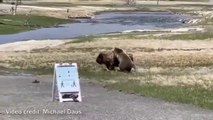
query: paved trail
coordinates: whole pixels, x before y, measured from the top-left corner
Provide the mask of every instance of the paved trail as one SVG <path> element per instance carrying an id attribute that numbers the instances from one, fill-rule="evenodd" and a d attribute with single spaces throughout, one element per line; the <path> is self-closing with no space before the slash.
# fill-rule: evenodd
<path id="1" fill-rule="evenodd" d="M 3 76 L 0 76 L 0 120 L 74 120 L 139 120 L 213 120 L 213 111 L 208 110 L 204 110 L 190 105 L 186 105 L 174 103 L 170 103 L 166 102 L 156 99 L 127 94 L 115 91 L 110 91 L 96 84 L 86 81 L 82 80 L 81 83 L 83 98 L 83 103 L 77 103 L 69 102 L 63 103 L 55 102 L 51 102 L 51 98 L 52 76 L 24 76 L 7 75 Z M 52 111 L 55 110 L 64 110 L 69 112 L 62 115 L 50 114 L 52 113 L 46 114 L 44 110 Z M 8 111 L 12 112 L 13 109 L 21 115 L 6 114 Z M 41 82 L 37 84 L 31 82 L 35 79 L 37 79 Z M 30 111 L 33 113 L 27 113 L 23 114 L 23 111 Z M 71 109 L 73 114 L 70 114 Z"/>

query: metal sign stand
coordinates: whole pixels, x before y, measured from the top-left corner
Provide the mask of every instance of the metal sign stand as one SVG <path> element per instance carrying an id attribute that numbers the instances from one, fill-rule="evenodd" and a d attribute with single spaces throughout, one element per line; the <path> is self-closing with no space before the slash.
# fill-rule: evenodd
<path id="1" fill-rule="evenodd" d="M 55 64 L 54 69 L 53 81 L 52 92 L 52 101 L 55 101 L 56 97 L 57 98 L 59 98 L 60 103 L 61 102 L 72 101 L 77 102 L 81 102 L 82 100 L 80 86 L 80 82 L 78 74 L 77 64 L 75 63 L 70 64 L 68 63 L 64 63 L 62 64 Z M 68 75 L 70 77 L 59 75 L 61 74 L 63 73 L 63 75 L 65 71 L 67 72 L 66 70 L 68 70 Z M 74 73 L 69 73 L 69 70 L 73 70 L 76 72 Z M 58 97 L 57 97 L 56 96 L 56 89 L 58 92 Z M 62 71 L 62 73 L 59 73 L 59 69 L 64 71 Z M 61 83 L 59 83 L 59 78 L 62 78 L 60 79 Z M 71 79 L 70 78 L 74 76 L 76 77 Z M 66 88 L 67 89 L 62 89 L 62 88 Z M 74 83 L 71 85 L 69 84 Z M 59 87 L 60 85 L 61 87 L 61 88 Z"/>

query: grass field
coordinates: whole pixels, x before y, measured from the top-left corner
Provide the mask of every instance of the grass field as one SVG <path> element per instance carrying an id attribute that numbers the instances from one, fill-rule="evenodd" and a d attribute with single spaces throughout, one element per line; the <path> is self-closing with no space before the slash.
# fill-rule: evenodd
<path id="1" fill-rule="evenodd" d="M 203 40 L 213 38 L 213 33 L 209 31 L 210 32 L 204 32 L 190 33 L 181 34 L 166 36 L 167 37 L 162 37 L 162 39 L 177 40 L 177 39 L 182 40 Z"/>
<path id="2" fill-rule="evenodd" d="M 10 15 L 0 15 L 0 34 L 10 34 L 19 32 L 26 31 L 38 28 L 47 27 L 48 27 L 64 23 L 72 22 L 69 20 L 67 20 L 55 18 L 50 17 L 38 16 L 32 16 L 28 17 L 23 15 L 14 15 L 16 16 Z M 27 25 L 26 23 L 26 19 L 27 20 L 29 21 Z"/>
<path id="3" fill-rule="evenodd" d="M 110 89 L 116 89 L 120 91 L 146 96 L 160 98 L 169 101 L 193 104 L 204 108 L 213 109 L 213 97 L 211 93 L 213 92 L 213 52 L 212 48 L 213 40 L 197 40 L 193 41 L 189 40 L 166 40 L 146 39 L 138 37 L 127 37 L 128 33 L 124 35 L 96 36 L 97 37 L 90 36 L 88 40 L 84 41 L 86 38 L 82 37 L 78 39 L 77 37 L 73 42 L 69 42 L 56 48 L 35 49 L 30 52 L 19 52 L 3 54 L 0 60 L 0 66 L 12 69 L 19 70 L 30 71 L 37 74 L 53 74 L 53 64 L 59 62 L 77 62 L 79 67 L 80 75 L 82 79 L 87 79 L 93 81 L 97 81 L 102 85 Z M 138 68 L 138 71 L 130 74 L 117 71 L 106 71 L 104 66 L 99 65 L 94 61 L 100 51 L 105 51 L 112 50 L 114 46 L 122 48 L 129 53 L 133 53 L 136 64 Z M 80 43 L 76 41 L 80 39 Z"/>

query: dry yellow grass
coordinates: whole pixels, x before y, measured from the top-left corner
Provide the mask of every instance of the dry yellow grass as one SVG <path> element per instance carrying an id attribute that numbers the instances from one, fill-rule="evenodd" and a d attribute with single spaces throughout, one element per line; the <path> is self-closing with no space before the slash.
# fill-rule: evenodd
<path id="1" fill-rule="evenodd" d="M 80 69 L 92 71 L 96 73 L 102 72 L 106 72 L 103 66 L 98 65 L 95 61 L 97 54 L 101 51 L 112 50 L 114 46 L 120 47 L 130 53 L 133 53 L 136 65 L 138 66 L 138 73 L 133 75 L 128 76 L 128 80 L 133 80 L 140 81 L 141 84 L 147 83 L 151 83 L 164 86 L 196 86 L 198 85 L 204 88 L 209 89 L 213 88 L 213 72 L 212 68 L 213 64 L 213 51 L 211 47 L 213 40 L 201 41 L 187 41 L 153 40 L 137 40 L 129 39 L 121 40 L 118 38 L 110 38 L 110 40 L 105 37 L 100 39 L 96 41 L 80 43 L 69 43 L 58 46 L 57 47 L 40 49 L 34 49 L 29 52 L 1 52 L 0 65 L 5 67 L 28 70 L 31 69 L 52 69 L 54 63 L 59 62 L 77 62 L 80 68 Z M 109 78 L 108 82 L 114 82 L 119 81 L 114 78 Z M 119 79 L 123 79 L 121 75 Z"/>
<path id="2" fill-rule="evenodd" d="M 207 49 L 211 49 L 213 48 L 212 43 L 213 45 L 213 39 L 207 40 L 191 40 L 186 41 L 176 40 L 162 40 L 154 39 L 156 40 L 148 39 L 140 39 L 142 38 L 134 39 L 122 38 L 113 37 L 108 38 L 102 37 L 104 38 L 95 38 L 96 41 L 91 42 L 75 43 L 66 45 L 66 47 L 81 48 L 93 48 L 95 47 L 100 49 L 101 48 L 108 48 L 119 47 L 127 49 L 125 50 L 132 49 L 141 48 L 145 48 L 162 49 L 160 48 L 167 49 L 198 49 L 202 48 Z"/>

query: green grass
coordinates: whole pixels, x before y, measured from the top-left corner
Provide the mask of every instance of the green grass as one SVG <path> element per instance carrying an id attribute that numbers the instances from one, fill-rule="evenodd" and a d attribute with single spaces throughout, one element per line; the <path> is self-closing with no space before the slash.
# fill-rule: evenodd
<path id="1" fill-rule="evenodd" d="M 137 39 L 146 38 L 146 39 L 150 37 L 146 36 L 142 36 L 145 35 L 151 35 L 155 33 L 160 33 L 158 32 L 132 32 L 128 33 L 120 33 L 108 34 L 98 35 L 92 36 L 94 35 L 86 36 L 78 37 L 73 40 L 74 41 L 68 42 L 65 44 L 78 43 L 89 42 L 93 42 L 97 40 L 101 40 L 103 38 L 108 38 L 112 40 L 114 39 L 112 38 L 119 38 L 124 40 L 127 39 Z"/>
<path id="2" fill-rule="evenodd" d="M 61 19 L 49 17 L 39 16 L 31 16 L 29 19 L 29 25 L 26 25 L 26 19 L 28 19 L 28 17 L 23 15 L 14 15 L 16 16 L 10 15 L 0 15 L 0 34 L 8 34 L 17 33 L 19 32 L 31 30 L 37 28 L 48 27 L 60 24 L 72 22 L 69 20 Z"/>
<path id="3" fill-rule="evenodd" d="M 80 71 L 80 76 L 82 76 L 85 78 L 92 80 L 96 80 L 98 81 L 107 88 L 117 90 L 128 93 L 140 95 L 150 97 L 158 98 L 171 102 L 175 102 L 191 104 L 204 108 L 209 109 L 213 109 L 213 88 L 207 89 L 203 88 L 198 85 L 188 86 L 162 86 L 148 82 L 154 78 L 152 77 L 156 77 L 156 73 L 149 72 L 137 73 L 130 73 L 132 74 L 119 72 L 109 71 L 100 71 L 96 69 L 82 68 Z M 188 73 L 183 72 L 179 71 L 172 71 L 174 72 L 166 71 L 171 73 L 165 73 L 165 76 L 176 76 L 187 75 Z M 148 81 L 144 83 L 140 82 L 143 81 Z M 141 77 L 140 80 L 136 78 Z M 113 82 L 110 81 L 115 81 Z"/>
<path id="4" fill-rule="evenodd" d="M 65 44 L 76 43 L 89 42 L 95 41 L 97 39 L 94 39 L 99 37 L 97 36 L 81 36 L 83 37 L 78 37 L 78 38 L 70 42 L 68 42 Z"/>
<path id="5" fill-rule="evenodd" d="M 157 74 L 151 72 L 139 73 L 130 73 L 132 74 L 126 73 L 109 71 L 95 72 L 86 68 L 82 69 L 84 70 L 80 70 L 80 76 L 82 76 L 91 80 L 96 80 L 100 81 L 103 85 L 109 89 L 113 89 L 121 91 L 128 93 L 140 95 L 150 97 L 158 98 L 171 102 L 177 102 L 191 104 L 204 108 L 211 109 L 213 109 L 213 96 L 212 91 L 213 93 L 213 88 L 209 89 L 207 89 L 203 88 L 198 85 L 192 86 L 161 86 L 156 84 L 150 83 L 149 82 L 141 84 L 139 80 L 135 80 L 134 77 L 136 78 L 142 76 L 144 76 L 146 81 L 150 81 L 154 78 L 151 78 Z M 176 76 L 176 73 L 168 73 L 170 74 L 165 76 L 167 76 L 171 75 Z M 116 83 L 108 82 L 112 80 Z M 188 74 L 186 73 L 179 73 L 182 74 Z"/>
<path id="6" fill-rule="evenodd" d="M 213 109 L 213 93 L 212 95 L 213 90 L 209 90 L 197 87 L 184 87 L 166 86 L 161 86 L 152 84 L 148 84 L 140 85 L 136 82 L 132 81 L 127 81 L 129 82 L 121 82 L 113 84 L 108 84 L 107 87 L 111 89 L 115 89 L 129 93 L 134 93 L 145 96 L 151 97 L 160 98 L 167 101 L 173 102 L 177 102 L 191 104 L 202 107 L 202 108 Z"/>
<path id="7" fill-rule="evenodd" d="M 116 34 L 112 35 L 108 34 L 93 36 L 94 35 L 86 36 L 78 37 L 72 41 L 70 42 L 65 43 L 67 44 L 76 43 L 91 42 L 98 40 L 100 40 L 100 39 L 105 37 L 110 38 L 114 38 L 118 37 L 122 39 L 123 38 L 128 39 L 132 39 L 130 38 L 135 39 L 139 37 L 136 35 L 140 35 L 143 33 L 136 33 L 132 32 L 134 33 L 122 34 Z"/>
<path id="8" fill-rule="evenodd" d="M 207 25 L 212 26 L 213 24 L 213 18 L 207 18 L 203 20 L 199 23 L 197 24 L 200 25 Z"/>
<path id="9" fill-rule="evenodd" d="M 207 32 L 201 32 L 189 33 L 181 34 L 173 35 L 162 37 L 160 38 L 162 39 L 177 40 L 203 40 L 211 38 L 213 38 L 213 32 L 209 32 L 211 31 Z M 159 39 L 159 38 L 160 37 L 156 38 Z"/>

